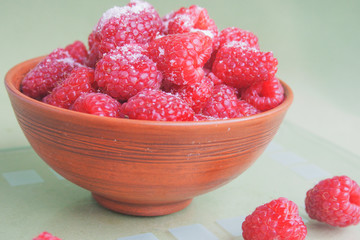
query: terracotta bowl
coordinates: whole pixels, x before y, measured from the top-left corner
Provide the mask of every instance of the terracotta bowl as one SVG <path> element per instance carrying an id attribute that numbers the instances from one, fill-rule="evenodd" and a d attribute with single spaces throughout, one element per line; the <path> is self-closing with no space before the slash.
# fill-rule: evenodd
<path id="1" fill-rule="evenodd" d="M 209 192 L 231 181 L 247 169 L 262 153 L 277 131 L 293 99 L 293 94 L 289 86 L 282 82 L 286 96 L 284 102 L 272 110 L 249 117 L 214 121 L 188 122 L 167 122 L 121 119 L 97 116 L 54 107 L 23 95 L 19 90 L 20 84 L 25 74 L 43 58 L 39 57 L 19 64 L 11 69 L 5 77 L 5 83 L 16 117 L 27 139 L 37 154 L 53 169 L 65 178 L 83 188 L 89 190 L 96 201 L 101 205 L 114 211 L 130 215 L 153 216 L 169 214 L 185 208 L 195 196 Z"/>

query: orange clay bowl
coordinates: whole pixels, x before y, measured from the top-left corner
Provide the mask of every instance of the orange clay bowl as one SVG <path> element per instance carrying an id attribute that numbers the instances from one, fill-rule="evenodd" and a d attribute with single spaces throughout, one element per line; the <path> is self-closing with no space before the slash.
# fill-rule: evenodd
<path id="1" fill-rule="evenodd" d="M 209 192 L 231 181 L 247 169 L 262 153 L 277 131 L 293 99 L 293 94 L 289 86 L 282 82 L 286 96 L 282 104 L 272 110 L 248 117 L 224 120 L 189 122 L 172 122 L 137 120 L 103 117 L 77 112 L 52 106 L 30 98 L 20 92 L 19 88 L 24 75 L 40 61 L 42 57 L 23 62 L 12 68 L 5 77 L 5 83 L 16 117 L 26 137 L 37 154 L 53 169 L 65 178 L 83 188 L 89 190 L 96 201 L 103 206 L 114 211 L 130 215 L 153 216 L 169 214 L 185 208 L 195 196 Z"/>

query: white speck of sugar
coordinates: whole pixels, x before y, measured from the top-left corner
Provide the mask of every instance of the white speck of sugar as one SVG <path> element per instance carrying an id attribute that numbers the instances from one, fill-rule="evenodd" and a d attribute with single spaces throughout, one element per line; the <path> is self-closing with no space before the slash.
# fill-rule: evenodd
<path id="1" fill-rule="evenodd" d="M 75 64 L 75 62 L 73 58 L 69 57 L 65 58 L 55 60 L 58 62 L 59 62 L 72 66 L 76 65 Z"/>
<path id="2" fill-rule="evenodd" d="M 252 47 L 250 47 L 248 43 L 240 41 L 233 41 L 231 42 L 230 42 L 226 44 L 225 43 L 225 47 L 234 47 L 238 48 L 247 49 L 254 51 L 259 51 L 256 48 Z"/>
<path id="3" fill-rule="evenodd" d="M 194 24 L 191 20 L 192 20 L 190 16 L 186 14 L 180 14 L 176 16 L 175 16 L 174 20 L 175 22 L 179 21 L 180 22 L 184 24 L 182 26 L 186 28 L 192 28 Z"/>
<path id="4" fill-rule="evenodd" d="M 191 29 L 191 32 L 200 32 L 204 33 L 204 34 L 212 39 L 214 38 L 214 34 L 209 30 L 194 29 Z"/>
<path id="5" fill-rule="evenodd" d="M 164 49 L 160 47 L 159 47 L 158 51 L 159 49 L 159 56 L 163 56 L 165 53 Z"/>
<path id="6" fill-rule="evenodd" d="M 144 56 L 142 53 L 142 49 L 141 47 L 136 45 L 131 45 L 127 44 L 120 47 L 116 48 L 116 50 L 109 53 L 109 58 L 113 60 L 114 61 L 116 61 L 120 59 L 127 60 L 129 64 L 130 63 L 133 63 L 137 61 L 138 61 L 139 58 Z"/>

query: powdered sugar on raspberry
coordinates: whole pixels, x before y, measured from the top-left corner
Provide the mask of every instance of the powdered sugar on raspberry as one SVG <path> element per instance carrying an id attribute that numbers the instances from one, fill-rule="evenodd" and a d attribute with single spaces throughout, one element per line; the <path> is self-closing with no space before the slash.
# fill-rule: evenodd
<path id="1" fill-rule="evenodd" d="M 250 47 L 250 45 L 248 43 L 240 41 L 232 41 L 228 43 L 223 46 L 226 47 L 232 48 L 233 47 L 245 49 L 250 49 L 257 52 L 260 51 L 254 47 Z"/>
<path id="2" fill-rule="evenodd" d="M 80 64 L 76 63 L 74 59 L 70 57 L 66 57 L 68 58 L 56 59 L 57 63 L 58 62 L 66 64 L 74 67 L 75 65 L 79 65 L 80 67 Z"/>
<path id="3" fill-rule="evenodd" d="M 159 56 L 163 56 L 165 54 L 165 50 L 163 48 L 159 47 L 158 49 L 159 53 Z"/>
<path id="4" fill-rule="evenodd" d="M 194 29 L 191 29 L 190 33 L 191 32 L 200 32 L 204 33 L 204 34 L 212 39 L 214 39 L 215 35 L 214 37 L 214 33 L 209 30 Z"/>
<path id="5" fill-rule="evenodd" d="M 113 7 L 104 12 L 98 23 L 96 27 L 97 31 L 101 31 L 104 26 L 110 19 L 115 18 L 119 18 L 123 16 L 130 16 L 134 14 L 138 14 L 142 12 L 143 11 L 150 11 L 151 7 L 152 6 L 148 3 L 143 1 L 137 0 L 133 0 L 129 3 L 136 3 L 130 6 L 128 5 L 122 7 L 116 6 Z"/>
<path id="6" fill-rule="evenodd" d="M 109 55 L 110 59 L 116 61 L 120 59 L 124 60 L 125 59 L 124 57 L 125 55 L 127 60 L 130 64 L 131 63 L 138 61 L 140 57 L 145 57 L 143 53 L 142 54 L 143 49 L 140 46 L 132 44 L 127 44 L 120 47 L 117 47 L 115 51 L 110 52 Z"/>

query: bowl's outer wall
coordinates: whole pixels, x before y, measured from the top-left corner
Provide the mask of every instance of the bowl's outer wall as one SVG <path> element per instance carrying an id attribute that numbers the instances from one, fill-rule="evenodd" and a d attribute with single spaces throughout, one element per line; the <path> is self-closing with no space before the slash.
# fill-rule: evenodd
<path id="1" fill-rule="evenodd" d="M 229 182 L 248 168 L 259 156 L 276 133 L 292 101 L 293 95 L 289 87 L 284 83 L 286 97 L 284 102 L 278 107 L 267 112 L 243 119 L 232 119 L 219 121 L 197 122 L 159 122 L 109 118 L 80 113 L 51 106 L 25 96 L 19 91 L 21 82 L 25 74 L 39 62 L 41 57 L 26 61 L 12 68 L 6 76 L 5 82 L 10 99 L 19 124 L 32 147 L 41 158 L 56 171 L 70 181 L 94 193 L 116 201 L 138 204 L 155 204 L 168 203 L 190 199 L 197 195 L 205 193 Z"/>

